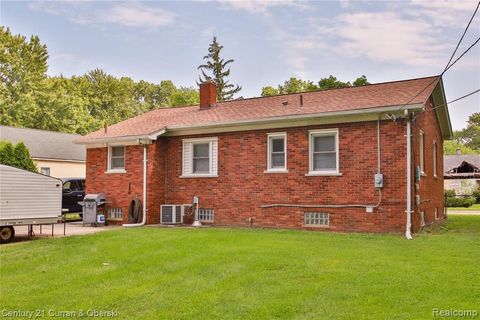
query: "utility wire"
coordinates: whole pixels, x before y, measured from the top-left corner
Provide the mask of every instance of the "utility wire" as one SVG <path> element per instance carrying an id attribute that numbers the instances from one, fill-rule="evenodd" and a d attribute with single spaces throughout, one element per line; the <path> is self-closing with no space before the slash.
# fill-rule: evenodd
<path id="1" fill-rule="evenodd" d="M 419 115 L 425 112 L 434 110 L 440 108 L 449 104 L 451 104 L 463 99 L 480 92 L 480 88 L 469 93 L 455 99 L 443 104 L 441 104 L 430 109 L 427 109 L 420 112 L 415 115 L 415 118 Z"/>
<path id="2" fill-rule="evenodd" d="M 474 46 L 480 41 L 480 37 L 466 50 L 452 63 L 442 72 L 442 74 L 444 73 L 448 70 L 459 60 Z"/>
<path id="3" fill-rule="evenodd" d="M 479 1 L 475 10 L 466 27 L 459 41 L 456 46 L 456 47 L 449 60 L 447 64 L 444 69 L 444 70 L 448 70 L 450 63 L 455 55 L 466 33 L 478 10 L 480 5 L 480 1 Z"/>
<path id="4" fill-rule="evenodd" d="M 413 97 L 403 105 L 400 107 L 398 111 L 400 111 L 404 108 L 411 102 L 428 88 L 436 81 L 437 81 L 439 76 L 440 77 L 448 70 L 458 61 L 474 46 L 480 41 L 480 37 L 452 63 L 450 64 L 458 49 L 474 18 L 480 6 L 480 1 L 479 1 L 464 31 L 456 46 L 456 47 L 449 60 L 446 66 L 442 72 L 430 82 L 419 92 Z"/>

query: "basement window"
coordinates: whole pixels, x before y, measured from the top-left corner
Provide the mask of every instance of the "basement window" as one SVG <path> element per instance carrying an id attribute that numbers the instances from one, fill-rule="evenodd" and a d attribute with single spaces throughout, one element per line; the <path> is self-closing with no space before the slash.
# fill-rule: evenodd
<path id="1" fill-rule="evenodd" d="M 40 170 L 41 174 L 45 175 L 50 176 L 50 168 L 48 167 L 41 167 Z"/>
<path id="2" fill-rule="evenodd" d="M 109 146 L 108 149 L 108 171 L 106 172 L 118 173 L 125 172 L 125 146 Z"/>
<path id="3" fill-rule="evenodd" d="M 110 207 L 107 212 L 107 219 L 110 220 L 119 221 L 123 221 L 123 212 L 122 208 L 118 208 Z"/>
<path id="4" fill-rule="evenodd" d="M 304 215 L 304 224 L 307 226 L 329 226 L 329 214 L 324 212 L 305 212 Z"/>
<path id="5" fill-rule="evenodd" d="M 210 208 L 199 208 L 198 211 L 198 217 L 199 221 L 204 222 L 213 222 L 214 220 L 214 210 Z"/>

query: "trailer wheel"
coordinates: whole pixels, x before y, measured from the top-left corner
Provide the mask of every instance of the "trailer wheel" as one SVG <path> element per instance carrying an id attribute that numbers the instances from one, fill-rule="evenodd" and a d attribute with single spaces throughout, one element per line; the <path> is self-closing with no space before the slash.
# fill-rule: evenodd
<path id="1" fill-rule="evenodd" d="M 2 226 L 0 230 L 0 243 L 7 243 L 14 239 L 15 232 L 14 228 L 11 226 Z"/>

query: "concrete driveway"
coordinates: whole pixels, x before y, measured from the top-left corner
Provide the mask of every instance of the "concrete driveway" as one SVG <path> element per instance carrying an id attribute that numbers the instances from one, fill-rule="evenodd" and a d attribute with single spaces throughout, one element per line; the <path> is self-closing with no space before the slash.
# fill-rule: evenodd
<path id="1" fill-rule="evenodd" d="M 119 229 L 122 227 L 117 225 L 112 225 L 100 227 L 93 227 L 87 226 L 83 227 L 83 223 L 80 221 L 76 222 L 69 222 L 65 224 L 65 236 L 64 233 L 64 223 L 54 224 L 53 227 L 53 237 L 60 237 L 76 235 L 80 235 L 91 234 L 104 231 Z M 15 231 L 15 237 L 13 241 L 8 245 L 24 241 L 36 239 L 37 238 L 52 237 L 52 225 L 46 225 L 40 226 L 36 225 L 33 228 L 35 234 L 34 237 L 28 237 L 28 226 L 20 226 L 14 227 Z"/>

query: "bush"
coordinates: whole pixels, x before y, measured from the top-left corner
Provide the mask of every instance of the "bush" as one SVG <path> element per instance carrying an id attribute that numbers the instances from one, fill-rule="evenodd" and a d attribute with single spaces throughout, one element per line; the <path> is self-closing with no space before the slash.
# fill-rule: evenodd
<path id="1" fill-rule="evenodd" d="M 477 204 L 480 204 L 480 187 L 476 187 L 478 188 L 472 193 L 473 198 L 474 197 Z"/>
<path id="2" fill-rule="evenodd" d="M 466 208 L 472 206 L 474 203 L 475 205 L 475 198 L 473 197 L 464 197 L 460 198 L 452 197 L 447 197 L 446 199 L 446 203 L 447 207 L 464 207 Z"/>
<path id="3" fill-rule="evenodd" d="M 456 197 L 456 193 L 455 190 L 445 190 L 445 195 L 447 198 L 451 197 L 455 198 L 453 197 Z"/>

